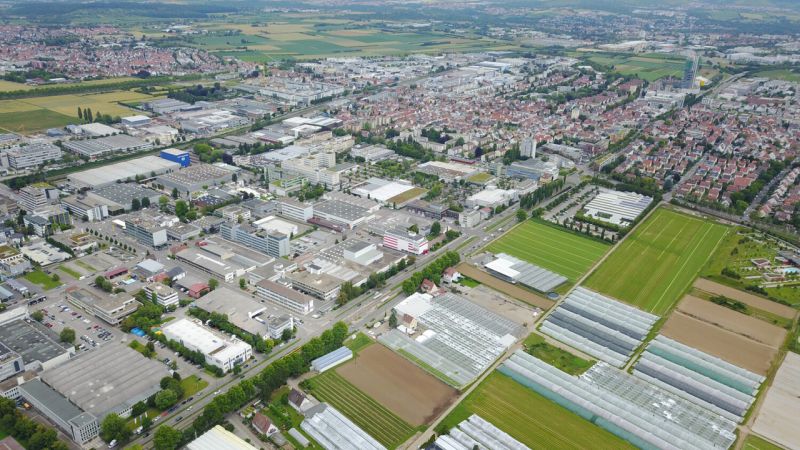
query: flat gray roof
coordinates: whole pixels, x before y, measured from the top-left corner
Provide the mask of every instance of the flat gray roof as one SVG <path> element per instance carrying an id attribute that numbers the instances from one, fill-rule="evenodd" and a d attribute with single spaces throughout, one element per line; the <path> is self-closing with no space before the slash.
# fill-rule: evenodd
<path id="1" fill-rule="evenodd" d="M 258 321 L 251 317 L 252 314 L 265 310 L 266 306 L 259 302 L 254 300 L 248 296 L 226 287 L 220 287 L 199 298 L 195 302 L 195 306 L 204 310 L 211 312 L 215 312 L 227 315 L 230 322 L 236 326 L 250 333 L 257 334 L 263 334 L 267 331 L 266 325 Z"/>
<path id="2" fill-rule="evenodd" d="M 34 379 L 24 384 L 20 387 L 26 399 L 33 400 L 45 405 L 52 413 L 65 422 L 68 422 L 84 413 L 83 411 L 58 392 L 38 379 Z"/>
<path id="3" fill-rule="evenodd" d="M 57 336 L 53 333 L 37 323 L 29 323 L 24 320 L 17 320 L 4 325 L 0 329 L 0 342 L 7 348 L 21 356 L 25 364 L 29 364 L 35 361 L 44 363 L 68 351 L 59 344 Z"/>
<path id="4" fill-rule="evenodd" d="M 110 343 L 76 357 L 54 369 L 48 370 L 41 374 L 42 380 L 66 396 L 85 411 L 93 414 L 101 419 L 109 413 L 118 411 L 122 406 L 131 405 L 150 396 L 160 390 L 160 380 L 170 374 L 166 366 L 159 361 L 146 358 L 136 351 L 121 343 Z"/>
<path id="5" fill-rule="evenodd" d="M 131 203 L 133 199 L 141 199 L 145 197 L 150 198 L 162 195 L 159 192 L 133 183 L 121 183 L 119 184 L 112 184 L 102 187 L 95 188 L 91 193 L 104 199 L 109 200 L 120 205 L 126 205 Z"/>

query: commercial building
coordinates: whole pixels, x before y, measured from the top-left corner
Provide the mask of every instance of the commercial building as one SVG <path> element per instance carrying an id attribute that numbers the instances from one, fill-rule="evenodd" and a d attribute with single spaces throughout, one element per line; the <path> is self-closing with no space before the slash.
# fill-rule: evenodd
<path id="1" fill-rule="evenodd" d="M 175 254 L 176 258 L 180 261 L 190 265 L 212 276 L 214 276 L 227 282 L 231 282 L 236 278 L 242 276 L 255 265 L 250 267 L 245 267 L 232 259 L 234 254 L 228 250 L 218 246 L 202 245 L 204 246 L 193 246 L 183 250 Z"/>
<path id="2" fill-rule="evenodd" d="M 383 243 L 384 247 L 417 255 L 426 254 L 429 250 L 429 243 L 426 237 L 420 234 L 415 233 L 403 228 L 388 229 L 384 232 Z"/>
<path id="3" fill-rule="evenodd" d="M 25 369 L 24 363 L 20 355 L 12 351 L 0 342 L 0 381 L 5 380 L 15 375 L 24 371 Z"/>
<path id="4" fill-rule="evenodd" d="M 148 297 L 151 298 L 155 295 L 157 304 L 166 307 L 179 304 L 179 297 L 177 291 L 170 287 L 162 283 L 149 283 L 144 289 Z"/>
<path id="5" fill-rule="evenodd" d="M 287 274 L 286 277 L 292 284 L 292 288 L 310 295 L 326 302 L 335 300 L 340 292 L 342 281 L 330 275 L 323 273 L 313 273 L 309 271 L 298 271 Z"/>
<path id="6" fill-rule="evenodd" d="M 301 428 L 305 431 L 326 450 L 350 450 L 354 449 L 365 450 L 387 450 L 381 444 L 327 403 L 321 403 L 305 411 L 305 419 L 301 424 Z"/>
<path id="7" fill-rule="evenodd" d="M 243 330 L 257 336 L 267 337 L 269 333 L 268 326 L 260 316 L 268 309 L 264 304 L 253 299 L 239 290 L 234 290 L 223 286 L 217 288 L 195 301 L 195 306 L 206 311 L 226 315 L 230 323 Z"/>
<path id="8" fill-rule="evenodd" d="M 173 218 L 165 219 L 161 217 L 150 216 L 143 213 L 127 215 L 124 220 L 125 224 L 125 232 L 144 245 L 156 248 L 166 246 L 167 242 L 167 227 L 177 222 L 177 218 Z"/>
<path id="9" fill-rule="evenodd" d="M 337 200 L 327 200 L 314 205 L 313 214 L 314 218 L 333 223 L 341 226 L 345 229 L 352 229 L 374 217 L 367 209 L 348 203 Z"/>
<path id="10" fill-rule="evenodd" d="M 227 222 L 220 225 L 220 233 L 223 238 L 239 243 L 254 250 L 259 251 L 273 257 L 277 258 L 288 255 L 290 250 L 289 236 L 279 232 L 273 231 L 261 231 L 248 224 L 242 224 Z"/>
<path id="11" fill-rule="evenodd" d="M 249 222 L 251 218 L 251 211 L 238 205 L 229 205 L 218 210 L 224 219 L 235 222 L 241 218 L 241 221 Z"/>
<path id="12" fill-rule="evenodd" d="M 44 240 L 38 240 L 32 242 L 25 246 L 21 247 L 21 251 L 25 257 L 34 263 L 42 267 L 61 262 L 71 258 L 72 255 L 57 248 Z"/>
<path id="13" fill-rule="evenodd" d="M 304 223 L 313 217 L 314 209 L 312 205 L 303 203 L 288 197 L 280 199 L 277 203 L 279 215 L 299 222 Z"/>
<path id="14" fill-rule="evenodd" d="M 121 130 L 98 122 L 91 123 L 83 124 L 77 126 L 81 133 L 82 134 L 91 137 L 112 136 L 121 133 Z"/>
<path id="15" fill-rule="evenodd" d="M 389 203 L 394 199 L 400 198 L 400 196 L 416 188 L 413 184 L 405 182 L 392 181 L 373 177 L 367 180 L 362 184 L 351 190 L 352 194 L 365 198 L 374 200 L 382 204 Z M 419 197 L 426 191 L 419 189 Z M 416 199 L 411 197 L 406 199 L 409 201 Z"/>
<path id="16" fill-rule="evenodd" d="M 19 387 L 20 397 L 30 404 L 54 423 L 77 443 L 82 445 L 98 436 L 99 432 L 99 422 L 94 415 L 84 412 L 61 394 L 38 379 L 33 379 Z"/>
<path id="17" fill-rule="evenodd" d="M 243 440 L 219 425 L 214 426 L 214 427 L 186 445 L 187 450 L 257 450 L 257 448 Z"/>
<path id="18" fill-rule="evenodd" d="M 103 220 L 108 217 L 109 213 L 107 202 L 101 200 L 94 196 L 78 195 L 72 195 L 61 200 L 61 205 L 70 212 L 75 218 L 91 222 Z"/>
<path id="19" fill-rule="evenodd" d="M 174 148 L 168 148 L 160 151 L 160 157 L 166 160 L 180 164 L 181 167 L 188 167 L 190 164 L 190 156 L 188 151 Z"/>
<path id="20" fill-rule="evenodd" d="M 35 212 L 46 208 L 57 200 L 59 195 L 58 190 L 46 183 L 36 183 L 22 188 L 19 192 L 19 198 L 21 207 L 29 213 Z"/>
<path id="21" fill-rule="evenodd" d="M 153 174 L 159 175 L 180 169 L 181 164 L 155 156 L 145 156 L 143 157 L 111 164 L 96 168 L 70 174 L 67 177 L 68 183 L 78 188 L 86 187 L 96 189 L 100 187 L 112 185 L 121 181 L 132 181 L 139 177 L 150 178 Z"/>
<path id="22" fill-rule="evenodd" d="M 168 339 L 177 341 L 190 350 L 202 353 L 205 357 L 207 363 L 218 367 L 225 372 L 233 370 L 234 366 L 243 363 L 252 357 L 252 349 L 249 344 L 234 338 L 229 339 L 201 325 L 186 319 L 179 319 L 162 328 L 162 332 Z"/>
<path id="23" fill-rule="evenodd" d="M 268 333 L 269 337 L 275 340 L 278 340 L 282 339 L 284 331 L 288 330 L 291 331 L 294 329 L 294 320 L 292 316 L 287 314 L 281 314 L 268 319 L 267 324 Z"/>
<path id="24" fill-rule="evenodd" d="M 107 204 L 107 208 L 110 214 L 115 214 L 131 210 L 133 199 L 141 201 L 146 198 L 150 201 L 151 205 L 157 205 L 161 193 L 134 183 L 116 183 L 98 187 L 87 193 L 87 197 L 93 198 L 98 201 Z"/>
<path id="25" fill-rule="evenodd" d="M 193 224 L 183 223 L 179 223 L 171 224 L 167 229 L 167 235 L 169 239 L 181 242 L 183 242 L 199 236 L 203 230 L 200 227 Z"/>
<path id="26" fill-rule="evenodd" d="M 16 248 L 6 245 L 0 245 L 0 269 L 6 274 L 12 276 L 20 275 L 31 268 L 30 262 L 24 258 L 24 257 Z"/>
<path id="27" fill-rule="evenodd" d="M 62 151 L 58 146 L 47 143 L 33 143 L 28 145 L 13 147 L 0 154 L 0 162 L 16 170 L 39 166 L 49 162 L 59 161 L 62 157 Z"/>
<path id="28" fill-rule="evenodd" d="M 121 125 L 129 127 L 139 127 L 149 125 L 151 122 L 151 118 L 147 116 L 141 115 L 132 115 L 134 116 L 121 117 Z"/>
<path id="29" fill-rule="evenodd" d="M 256 283 L 256 295 L 266 300 L 273 302 L 294 312 L 305 315 L 314 310 L 314 298 L 308 295 L 294 290 L 283 284 L 272 281 L 268 279 L 263 279 Z"/>
<path id="30" fill-rule="evenodd" d="M 557 164 L 551 161 L 544 161 L 537 159 L 529 159 L 522 161 L 516 161 L 506 168 L 506 175 L 511 178 L 516 178 L 537 180 L 551 180 L 557 178 L 559 173 L 559 169 Z"/>
<path id="31" fill-rule="evenodd" d="M 350 154 L 355 158 L 363 158 L 365 162 L 370 163 L 392 158 L 395 156 L 395 152 L 383 146 L 377 145 L 372 145 L 362 146 L 358 145 L 350 149 Z"/>
<path id="32" fill-rule="evenodd" d="M 137 310 L 140 305 L 140 303 L 126 293 L 112 294 L 103 293 L 102 296 L 83 288 L 80 288 L 67 291 L 67 299 L 76 306 L 112 325 L 118 325 L 123 319 Z"/>
<path id="33" fill-rule="evenodd" d="M 467 198 L 466 203 L 467 207 L 471 208 L 476 207 L 488 207 L 493 209 L 503 205 L 508 205 L 518 199 L 517 191 L 512 189 L 507 190 L 494 187 L 487 187 L 487 188 Z"/>

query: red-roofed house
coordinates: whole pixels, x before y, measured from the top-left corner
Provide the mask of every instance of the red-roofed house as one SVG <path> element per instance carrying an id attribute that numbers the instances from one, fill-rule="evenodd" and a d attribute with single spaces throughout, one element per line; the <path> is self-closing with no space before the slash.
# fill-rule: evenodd
<path id="1" fill-rule="evenodd" d="M 277 427 L 271 423 L 270 419 L 264 415 L 260 413 L 256 413 L 253 417 L 252 422 L 252 426 L 258 433 L 269 436 L 279 431 Z"/>

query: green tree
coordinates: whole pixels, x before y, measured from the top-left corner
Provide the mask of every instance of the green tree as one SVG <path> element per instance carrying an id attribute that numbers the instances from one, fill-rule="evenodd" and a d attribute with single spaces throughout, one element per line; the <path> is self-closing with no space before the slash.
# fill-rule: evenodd
<path id="1" fill-rule="evenodd" d="M 106 442 L 110 442 L 114 440 L 121 442 L 127 441 L 131 434 L 131 430 L 128 428 L 126 420 L 114 413 L 112 413 L 105 417 L 101 425 L 100 437 Z"/>
<path id="2" fill-rule="evenodd" d="M 172 197 L 173 199 L 177 199 L 179 196 L 179 192 L 177 188 L 173 188 L 172 193 Z"/>
<path id="3" fill-rule="evenodd" d="M 42 322 L 44 318 L 44 314 L 41 310 L 37 310 L 30 314 L 31 318 L 38 322 Z"/>
<path id="4" fill-rule="evenodd" d="M 177 200 L 175 204 L 175 213 L 178 218 L 182 220 L 186 218 L 187 214 L 189 211 L 189 206 L 185 201 L 181 200 Z"/>
<path id="5" fill-rule="evenodd" d="M 166 389 L 161 391 L 156 394 L 155 399 L 155 404 L 157 408 L 163 411 L 171 407 L 177 403 L 178 399 L 177 395 L 174 391 L 170 389 Z"/>
<path id="6" fill-rule="evenodd" d="M 416 224 L 412 224 L 409 228 L 408 226 L 408 231 L 416 233 L 419 233 L 419 229 L 417 225 Z"/>
<path id="7" fill-rule="evenodd" d="M 240 278 L 239 281 L 239 285 L 242 290 L 246 289 L 247 283 L 245 279 L 244 278 Z"/>
<path id="8" fill-rule="evenodd" d="M 175 450 L 179 445 L 182 439 L 182 433 L 178 430 L 166 425 L 158 427 L 154 435 L 154 450 Z"/>
<path id="9" fill-rule="evenodd" d="M 141 200 L 141 204 L 142 208 L 146 208 L 150 206 L 151 203 L 149 197 L 143 197 Z"/>
<path id="10" fill-rule="evenodd" d="M 76 338 L 76 335 L 75 330 L 71 329 L 73 328 L 65 327 L 60 333 L 59 337 L 61 342 L 70 343 L 74 343 Z"/>
<path id="11" fill-rule="evenodd" d="M 292 330 L 289 328 L 285 328 L 282 332 L 281 338 L 284 342 L 288 342 L 291 339 L 292 335 Z"/>
<path id="12" fill-rule="evenodd" d="M 434 221 L 436 222 L 433 222 L 430 228 L 430 234 L 433 236 L 438 236 L 441 232 L 441 225 L 438 221 Z"/>
<path id="13" fill-rule="evenodd" d="M 516 213 L 516 217 L 519 222 L 525 221 L 527 218 L 527 214 L 525 210 L 521 208 L 519 209 L 518 209 Z"/>
<path id="14" fill-rule="evenodd" d="M 163 195 L 161 196 L 160 196 L 158 201 L 159 203 L 159 208 L 163 211 L 165 210 L 169 202 L 169 200 L 167 196 Z"/>
<path id="15" fill-rule="evenodd" d="M 52 281 L 57 282 L 61 281 L 60 280 L 60 276 L 58 274 L 54 273 L 51 277 Z"/>
<path id="16" fill-rule="evenodd" d="M 396 328 L 398 324 L 398 320 L 396 314 L 396 313 L 393 309 L 392 312 L 390 316 L 388 321 L 389 325 L 392 329 Z"/>
<path id="17" fill-rule="evenodd" d="M 214 290 L 218 287 L 219 283 L 217 279 L 213 278 L 210 278 L 208 284 L 210 290 Z"/>
<path id="18" fill-rule="evenodd" d="M 134 198 L 131 203 L 131 209 L 134 211 L 138 211 L 140 208 L 141 210 L 141 203 L 139 199 L 135 198 Z"/>
<path id="19" fill-rule="evenodd" d="M 78 107 L 77 109 L 78 115 L 78 117 L 81 121 L 83 118 L 83 113 L 81 107 Z"/>

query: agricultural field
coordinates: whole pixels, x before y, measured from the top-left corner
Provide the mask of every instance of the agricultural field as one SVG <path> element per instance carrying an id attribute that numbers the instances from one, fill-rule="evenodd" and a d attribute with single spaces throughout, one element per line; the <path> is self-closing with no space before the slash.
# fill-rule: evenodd
<path id="1" fill-rule="evenodd" d="M 330 404 L 351 420 L 358 426 L 388 448 L 396 448 L 411 437 L 416 432 L 413 427 L 381 404 L 361 391 L 334 370 L 330 370 L 306 381 L 311 388 L 311 393 L 319 400 Z"/>
<path id="2" fill-rule="evenodd" d="M 714 303 L 691 296 L 686 296 L 661 329 L 661 334 L 758 374 L 766 374 L 784 341 L 787 331 L 765 321 L 745 315 Z"/>
<path id="3" fill-rule="evenodd" d="M 783 450 L 782 447 L 773 444 L 757 436 L 751 434 L 746 437 L 744 442 L 741 448 L 743 450 Z"/>
<path id="4" fill-rule="evenodd" d="M 55 127 L 62 127 L 68 124 L 78 122 L 77 108 L 90 108 L 95 116 L 99 113 L 115 116 L 133 115 L 140 112 L 122 105 L 118 102 L 136 102 L 153 99 L 151 96 L 132 91 L 113 91 L 113 92 L 90 94 L 73 94 L 36 97 L 0 101 L 0 127 L 10 131 L 21 132 L 39 131 Z"/>
<path id="5" fill-rule="evenodd" d="M 546 342 L 542 336 L 535 334 L 531 334 L 524 342 L 525 351 L 529 354 L 536 357 L 561 370 L 572 375 L 580 375 L 592 366 L 593 362 L 576 356 L 569 352 Z"/>
<path id="6" fill-rule="evenodd" d="M 757 413 L 752 427 L 752 431 L 786 448 L 793 449 L 800 448 L 800 429 L 797 425 L 797 418 L 800 414 L 800 403 L 798 399 L 800 395 L 800 355 L 789 352 L 777 372 Z"/>
<path id="7" fill-rule="evenodd" d="M 431 423 L 445 409 L 450 405 L 457 395 L 456 391 L 404 358 L 382 345 L 376 344 L 363 348 L 355 359 L 335 369 L 338 374 L 360 391 L 379 402 L 404 421 L 415 427 Z"/>
<path id="8" fill-rule="evenodd" d="M 753 76 L 760 77 L 764 77 L 772 79 L 794 82 L 800 82 L 800 72 L 795 70 L 785 69 L 774 69 L 770 70 L 764 70 L 753 73 Z"/>
<path id="9" fill-rule="evenodd" d="M 609 244 L 585 237 L 536 220 L 527 220 L 514 228 L 500 238 L 489 245 L 486 249 L 493 253 L 506 253 L 565 276 L 573 283 L 579 279 L 610 248 Z"/>
<path id="10" fill-rule="evenodd" d="M 776 260 L 779 251 L 786 250 L 793 250 L 788 245 L 758 231 L 739 227 L 736 232 L 728 234 L 701 273 L 703 277 L 715 282 L 743 290 L 752 291 L 770 300 L 788 304 L 795 307 L 800 306 L 800 280 L 796 274 L 787 273 L 787 281 L 776 285 L 763 285 L 762 272 L 767 271 L 776 272 L 782 270 L 783 263 Z M 769 261 L 769 267 L 765 269 L 759 269 L 753 264 L 752 259 L 764 259 Z"/>
<path id="11" fill-rule="evenodd" d="M 512 379 L 498 372 L 493 372 L 449 414 L 437 428 L 437 431 L 443 431 L 456 425 L 473 414 L 477 414 L 524 444 L 531 448 L 564 449 L 634 449 L 632 445 L 518 383 Z"/>
<path id="12" fill-rule="evenodd" d="M 631 304 L 645 311 L 658 315 L 665 315 L 687 290 L 701 269 L 729 230 L 727 227 L 708 220 L 687 215 L 660 207 L 644 222 L 640 224 L 626 239 L 586 280 L 586 287 Z"/>
<path id="13" fill-rule="evenodd" d="M 649 81 L 655 81 L 662 78 L 669 77 L 682 78 L 685 65 L 685 59 L 669 55 L 655 54 L 645 54 L 641 55 L 608 53 L 593 53 L 587 57 L 589 61 L 606 66 L 612 67 L 614 71 L 622 75 L 629 75 Z"/>
<path id="14" fill-rule="evenodd" d="M 46 89 L 50 87 L 58 87 L 78 85 L 87 86 L 93 85 L 96 86 L 134 80 L 136 78 L 130 77 L 115 77 L 113 78 L 103 79 L 82 81 L 78 83 L 41 85 L 32 85 L 24 84 L 2 80 L 0 80 L 0 92 L 21 91 L 26 90 L 24 91 L 35 89 Z"/>

